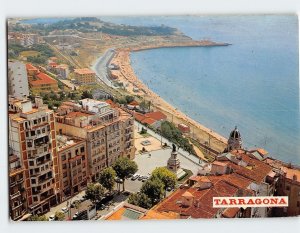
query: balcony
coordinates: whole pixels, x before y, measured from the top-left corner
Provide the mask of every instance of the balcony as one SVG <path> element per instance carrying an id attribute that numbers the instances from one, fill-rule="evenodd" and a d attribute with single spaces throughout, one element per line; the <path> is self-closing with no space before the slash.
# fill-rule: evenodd
<path id="1" fill-rule="evenodd" d="M 18 205 L 17 205 L 13 207 L 12 206 L 12 210 L 14 210 L 22 206 L 24 204 L 21 202 L 19 202 Z"/>
<path id="2" fill-rule="evenodd" d="M 11 195 L 10 194 L 10 199 L 14 199 L 20 196 L 21 195 L 20 191 L 19 191 L 15 193 Z"/>

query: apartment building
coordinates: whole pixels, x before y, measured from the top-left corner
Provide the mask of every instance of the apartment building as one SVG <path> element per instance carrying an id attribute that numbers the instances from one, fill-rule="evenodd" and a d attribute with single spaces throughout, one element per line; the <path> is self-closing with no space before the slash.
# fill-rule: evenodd
<path id="1" fill-rule="evenodd" d="M 27 34 L 15 32 L 12 32 L 8 33 L 8 42 L 12 44 L 19 44 L 25 47 L 27 47 L 31 46 L 35 44 L 41 43 L 43 41 L 41 37 L 39 35 L 35 34 Z"/>
<path id="2" fill-rule="evenodd" d="M 54 91 L 54 92 L 58 91 L 58 82 L 54 79 L 48 75 L 42 72 L 31 64 L 26 64 L 26 67 L 28 76 L 28 80 L 30 88 L 33 93 L 37 93 Z"/>
<path id="3" fill-rule="evenodd" d="M 58 163 L 56 149 L 55 129 L 54 122 L 54 116 L 53 111 L 49 110 L 46 105 L 43 105 L 42 99 L 36 97 L 34 105 L 30 100 L 21 100 L 14 98 L 9 98 L 9 146 L 13 154 L 19 158 L 24 168 L 25 191 L 27 196 L 27 201 L 28 211 L 32 214 L 38 214 L 43 213 L 49 210 L 51 206 L 57 204 L 56 191 L 60 188 L 58 172 Z"/>
<path id="4" fill-rule="evenodd" d="M 21 158 L 16 155 L 12 154 L 9 154 L 9 202 L 10 214 L 10 218 L 15 221 L 21 219 L 27 212 L 27 201 L 26 203 L 27 196 L 25 190 L 25 170 L 21 162 Z"/>
<path id="5" fill-rule="evenodd" d="M 91 99 L 84 99 L 79 102 L 82 104 L 78 104 L 67 102 L 62 104 L 56 115 L 56 124 L 58 132 L 62 134 L 70 135 L 84 139 L 87 144 L 88 165 L 89 175 L 92 180 L 96 180 L 103 168 L 110 166 L 120 157 L 127 157 L 133 159 L 135 150 L 133 140 L 133 125 L 134 121 L 133 116 L 119 108 L 112 108 L 108 103 Z"/>
<path id="6" fill-rule="evenodd" d="M 59 173 L 60 187 L 61 187 L 59 195 L 60 195 L 60 201 L 65 201 L 68 197 L 72 197 L 81 191 L 86 188 L 88 175 L 87 153 L 86 148 L 86 142 L 82 139 L 74 137 L 70 137 L 66 135 L 56 135 L 57 143 L 58 155 Z"/>
<path id="7" fill-rule="evenodd" d="M 282 208 L 277 208 L 274 212 L 274 216 L 296 216 L 300 215 L 300 167 L 290 164 L 285 163 L 281 161 L 272 158 L 268 158 L 264 161 L 272 166 L 276 173 L 280 174 L 276 187 L 276 195 L 281 196 L 289 196 L 289 203 L 288 207 Z"/>
<path id="8" fill-rule="evenodd" d="M 14 96 L 18 98 L 23 98 L 29 96 L 29 90 L 27 73 L 25 64 L 19 61 L 15 61 L 9 60 L 8 63 L 8 94 Z"/>
<path id="9" fill-rule="evenodd" d="M 76 81 L 82 84 L 91 84 L 96 83 L 96 73 L 93 71 L 87 68 L 83 68 L 81 69 L 75 69 L 74 72 L 75 77 Z"/>

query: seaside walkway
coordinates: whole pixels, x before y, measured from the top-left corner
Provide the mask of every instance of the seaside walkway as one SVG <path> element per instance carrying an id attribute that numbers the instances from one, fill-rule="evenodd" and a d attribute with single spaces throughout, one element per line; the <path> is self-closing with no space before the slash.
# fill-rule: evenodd
<path id="1" fill-rule="evenodd" d="M 148 133 L 152 136 L 159 140 L 162 144 L 167 143 L 169 146 L 172 145 L 172 142 L 158 134 L 144 125 L 136 121 L 135 122 L 135 126 L 138 127 L 139 132 L 143 126 L 143 128 L 147 129 L 147 133 Z M 178 153 L 195 164 L 199 165 L 203 165 L 207 163 L 206 162 L 200 158 L 192 154 L 189 154 L 186 150 L 185 152 L 182 148 L 178 148 Z"/>

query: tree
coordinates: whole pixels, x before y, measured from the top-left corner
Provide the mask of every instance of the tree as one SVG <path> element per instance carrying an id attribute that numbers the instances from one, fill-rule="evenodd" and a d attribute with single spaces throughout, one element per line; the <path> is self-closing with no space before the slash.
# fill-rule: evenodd
<path id="1" fill-rule="evenodd" d="M 63 221 L 65 218 L 65 214 L 63 212 L 59 211 L 58 210 L 55 214 L 55 221 Z"/>
<path id="2" fill-rule="evenodd" d="M 32 221 L 48 221 L 47 217 L 44 215 L 38 216 L 40 215 L 33 215 L 27 220 Z"/>
<path id="3" fill-rule="evenodd" d="M 88 98 L 91 99 L 93 98 L 93 95 L 88 91 L 83 91 L 82 96 L 81 95 L 82 99 Z"/>
<path id="4" fill-rule="evenodd" d="M 127 95 L 125 98 L 127 104 L 132 103 L 130 102 L 134 101 L 134 97 L 130 95 Z"/>
<path id="5" fill-rule="evenodd" d="M 140 132 L 140 134 L 146 134 L 147 132 L 147 128 L 146 130 L 143 126 Z"/>
<path id="6" fill-rule="evenodd" d="M 89 183 L 87 186 L 86 194 L 87 198 L 91 200 L 94 204 L 96 201 L 100 201 L 104 195 L 105 190 L 101 184 L 97 183 L 98 184 Z"/>
<path id="7" fill-rule="evenodd" d="M 175 187 L 177 179 L 176 175 L 172 172 L 166 168 L 164 167 L 159 167 L 154 170 L 151 175 L 151 179 L 157 179 L 161 180 L 164 185 L 164 189 L 169 188 L 167 187 L 173 188 Z"/>
<path id="8" fill-rule="evenodd" d="M 109 190 L 110 193 L 113 190 L 115 183 L 116 174 L 115 170 L 111 167 L 108 167 L 101 171 L 99 179 L 99 183 L 105 188 Z"/>
<path id="9" fill-rule="evenodd" d="M 150 179 L 145 183 L 144 183 L 141 189 L 141 193 L 144 193 L 149 198 L 150 198 L 152 205 L 153 205 L 159 202 L 162 198 L 164 194 L 164 185 L 161 180 L 160 180 L 156 178 L 152 178 L 154 179 Z"/>
<path id="10" fill-rule="evenodd" d="M 122 179 L 123 187 L 123 191 L 125 191 L 125 178 L 127 178 L 137 172 L 138 168 L 137 164 L 133 161 L 125 157 L 123 158 L 124 157 L 120 158 L 114 163 L 113 168 L 116 172 L 117 176 L 121 179 Z"/>
<path id="11" fill-rule="evenodd" d="M 128 203 L 131 204 L 147 209 L 150 209 L 152 207 L 152 203 L 151 200 L 146 194 L 142 193 L 135 193 L 137 194 L 132 194 L 129 196 Z"/>

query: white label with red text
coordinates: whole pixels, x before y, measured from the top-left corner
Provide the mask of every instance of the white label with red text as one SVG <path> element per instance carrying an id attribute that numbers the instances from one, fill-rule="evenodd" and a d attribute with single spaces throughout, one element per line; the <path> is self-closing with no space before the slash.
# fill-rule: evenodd
<path id="1" fill-rule="evenodd" d="M 236 207 L 240 208 L 255 207 L 287 207 L 288 205 L 288 196 L 262 196 L 260 197 L 213 197 L 213 207 L 216 208 L 227 208 Z"/>

